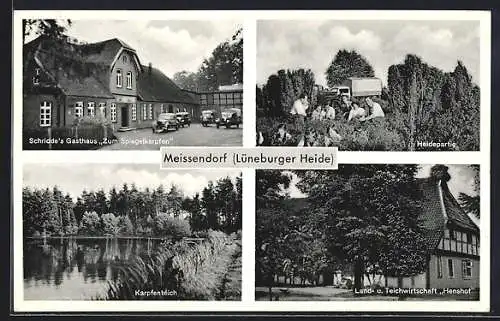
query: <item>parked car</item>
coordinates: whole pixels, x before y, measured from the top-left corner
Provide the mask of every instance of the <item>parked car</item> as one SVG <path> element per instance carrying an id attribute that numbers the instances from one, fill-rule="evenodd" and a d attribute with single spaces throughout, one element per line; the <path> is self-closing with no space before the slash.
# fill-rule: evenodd
<path id="1" fill-rule="evenodd" d="M 171 128 L 177 131 L 178 130 L 180 125 L 175 113 L 160 113 L 157 120 L 152 122 L 152 130 L 154 134 L 158 131 L 163 132 L 163 131 L 167 131 Z"/>
<path id="2" fill-rule="evenodd" d="M 242 124 L 242 114 L 241 109 L 235 108 L 229 108 L 221 112 L 221 117 L 216 119 L 216 127 L 218 128 L 221 126 L 226 126 L 226 128 L 230 128 L 234 124 L 238 129 L 240 124 Z"/>
<path id="3" fill-rule="evenodd" d="M 203 110 L 201 116 L 201 120 L 202 126 L 206 127 L 210 124 L 211 124 L 215 123 L 216 117 L 216 112 L 213 110 Z"/>
<path id="4" fill-rule="evenodd" d="M 186 125 L 189 127 L 191 123 L 191 120 L 188 112 L 178 112 L 176 115 L 177 118 L 179 122 L 180 126 L 184 127 Z"/>

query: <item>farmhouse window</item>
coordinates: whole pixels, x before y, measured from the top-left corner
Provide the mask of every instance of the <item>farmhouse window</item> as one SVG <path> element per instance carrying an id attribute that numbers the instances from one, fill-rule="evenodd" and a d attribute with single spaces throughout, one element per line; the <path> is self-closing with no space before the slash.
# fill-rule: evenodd
<path id="1" fill-rule="evenodd" d="M 147 120 L 147 109 L 146 104 L 143 104 L 142 112 L 143 114 L 143 120 Z"/>
<path id="2" fill-rule="evenodd" d="M 38 85 L 40 81 L 40 68 L 36 68 L 35 71 L 35 76 L 33 78 L 33 83 L 34 85 Z"/>
<path id="3" fill-rule="evenodd" d="M 452 259 L 448 259 L 448 272 L 449 278 L 454 278 L 454 268 L 453 261 Z"/>
<path id="4" fill-rule="evenodd" d="M 462 274 L 464 279 L 471 278 L 472 276 L 472 261 L 470 260 L 462 260 Z"/>
<path id="5" fill-rule="evenodd" d="M 130 72 L 127 72 L 127 76 L 126 81 L 127 85 L 127 89 L 132 89 L 132 72 L 128 71 Z"/>
<path id="6" fill-rule="evenodd" d="M 136 104 L 132 104 L 131 111 L 131 113 L 132 121 L 136 121 L 137 119 L 137 111 Z"/>
<path id="7" fill-rule="evenodd" d="M 96 116 L 95 115 L 95 102 L 88 102 L 87 108 L 88 114 L 89 115 L 92 117 Z"/>
<path id="8" fill-rule="evenodd" d="M 124 54 L 122 58 L 123 63 L 127 63 L 127 56 Z"/>
<path id="9" fill-rule="evenodd" d="M 74 110 L 74 114 L 76 118 L 80 118 L 83 117 L 83 103 L 81 100 L 80 102 L 76 102 L 75 105 Z"/>
<path id="10" fill-rule="evenodd" d="M 115 103 L 111 103 L 110 108 L 111 121 L 114 122 L 116 122 L 116 105 Z"/>
<path id="11" fill-rule="evenodd" d="M 47 101 L 43 101 L 40 106 L 40 126 L 43 127 L 50 127 L 51 125 L 51 113 L 52 103 Z"/>
<path id="12" fill-rule="evenodd" d="M 160 112 L 162 113 L 166 112 L 164 110 L 164 104 L 161 104 L 160 107 Z"/>
<path id="13" fill-rule="evenodd" d="M 443 257 L 439 256 L 437 258 L 437 278 L 442 278 L 443 276 L 442 262 L 442 258 Z"/>
<path id="14" fill-rule="evenodd" d="M 149 104 L 149 119 L 152 120 L 153 118 L 153 109 L 152 104 Z"/>
<path id="15" fill-rule="evenodd" d="M 117 87 L 121 88 L 122 86 L 122 73 L 121 69 L 117 69 L 116 79 L 116 83 Z"/>
<path id="16" fill-rule="evenodd" d="M 99 108 L 101 116 L 105 118 L 106 116 L 106 103 L 101 102 L 100 104 L 99 102 Z"/>

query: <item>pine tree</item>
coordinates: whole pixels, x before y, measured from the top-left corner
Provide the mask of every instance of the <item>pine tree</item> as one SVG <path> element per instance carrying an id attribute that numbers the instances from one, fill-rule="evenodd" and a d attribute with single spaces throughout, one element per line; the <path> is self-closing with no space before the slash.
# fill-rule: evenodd
<path id="1" fill-rule="evenodd" d="M 326 71 L 327 85 L 331 87 L 342 84 L 348 77 L 374 77 L 374 72 L 373 68 L 369 63 L 366 58 L 362 56 L 354 50 L 350 51 L 344 49 L 338 51 L 334 58 L 331 62 Z"/>

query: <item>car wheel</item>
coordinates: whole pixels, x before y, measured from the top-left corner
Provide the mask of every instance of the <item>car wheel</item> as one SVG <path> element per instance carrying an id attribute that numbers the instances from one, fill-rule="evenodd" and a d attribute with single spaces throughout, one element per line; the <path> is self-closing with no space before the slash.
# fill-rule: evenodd
<path id="1" fill-rule="evenodd" d="M 228 129 L 232 126 L 230 124 L 226 124 L 226 128 Z"/>
<path id="2" fill-rule="evenodd" d="M 220 125 L 218 124 L 217 123 L 216 128 L 219 129 Z"/>
<path id="3" fill-rule="evenodd" d="M 236 128 L 239 128 L 239 123 L 237 123 L 236 126 Z"/>

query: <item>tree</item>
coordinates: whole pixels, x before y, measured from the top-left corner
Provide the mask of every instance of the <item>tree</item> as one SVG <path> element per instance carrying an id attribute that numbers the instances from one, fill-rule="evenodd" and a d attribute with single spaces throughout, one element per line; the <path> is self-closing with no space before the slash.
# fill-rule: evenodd
<path id="1" fill-rule="evenodd" d="M 166 196 L 168 207 L 168 212 L 173 214 L 174 217 L 178 217 L 180 215 L 180 211 L 182 206 L 182 201 L 183 197 L 182 192 L 179 188 L 179 187 L 173 184 L 172 184 L 168 193 Z"/>
<path id="2" fill-rule="evenodd" d="M 212 181 L 209 181 L 208 185 L 203 189 L 202 194 L 202 198 L 201 202 L 204 210 L 207 222 L 207 227 L 213 229 L 219 229 L 219 224 L 217 214 L 214 185 Z"/>
<path id="3" fill-rule="evenodd" d="M 202 212 L 202 206 L 200 196 L 197 192 L 194 197 L 185 199 L 183 203 L 183 209 L 190 213 L 189 220 L 190 226 L 193 231 L 198 231 L 207 229 L 205 217 Z"/>
<path id="4" fill-rule="evenodd" d="M 338 51 L 333 60 L 332 60 L 325 73 L 327 81 L 327 85 L 331 87 L 342 84 L 348 77 L 374 77 L 374 72 L 373 67 L 369 63 L 366 58 L 359 54 L 354 50 L 350 51 L 343 49 Z"/>
<path id="5" fill-rule="evenodd" d="M 226 177 L 218 180 L 215 189 L 215 196 L 217 211 L 221 229 L 226 232 L 231 232 L 235 231 L 234 224 L 236 220 L 233 205 L 236 198 L 236 193 L 233 184 L 230 177 Z"/>
<path id="6" fill-rule="evenodd" d="M 197 73 L 190 72 L 186 71 L 179 71 L 181 72 L 176 72 L 173 76 L 173 81 L 181 88 L 187 90 L 195 91 L 199 91 L 199 84 L 198 77 Z"/>
<path id="7" fill-rule="evenodd" d="M 119 228 L 119 217 L 117 217 L 112 213 L 105 213 L 107 214 L 102 214 L 101 217 L 102 231 L 104 235 L 109 235 L 114 236 L 118 234 Z"/>
<path id="8" fill-rule="evenodd" d="M 320 232 L 322 237 L 327 241 L 330 254 L 354 266 L 354 288 L 363 288 L 363 274 L 379 274 L 399 277 L 417 275 L 425 269 L 426 259 L 426 250 L 423 232 L 418 222 L 421 206 L 421 196 L 416 185 L 415 174 L 418 167 L 407 165 L 345 165 L 339 167 L 338 171 L 297 171 L 302 180 L 297 186 L 307 195 L 311 205 L 309 220 L 312 230 Z"/>
<path id="9" fill-rule="evenodd" d="M 154 219 L 154 231 L 155 235 L 160 236 L 167 236 L 177 238 L 189 236 L 191 233 L 190 227 L 188 222 L 182 219 L 175 217 L 173 217 L 165 213 L 159 213 Z"/>
<path id="10" fill-rule="evenodd" d="M 48 36 L 52 38 L 63 38 L 68 27 L 72 26 L 72 21 L 68 19 L 64 21 L 60 21 L 52 19 L 23 19 L 23 44 L 25 41 L 26 37 L 30 35 L 33 32 L 38 35 L 44 35 Z"/>
<path id="11" fill-rule="evenodd" d="M 480 181 L 479 177 L 480 171 L 480 165 L 469 165 L 474 173 L 474 193 L 477 195 L 469 195 L 465 193 L 460 193 L 458 199 L 459 202 L 462 207 L 467 213 L 471 213 L 479 219 L 480 217 Z"/>
<path id="12" fill-rule="evenodd" d="M 134 228 L 130 219 L 127 215 L 121 215 L 123 216 L 119 216 L 118 225 L 118 234 L 124 236 L 129 236 L 133 235 L 134 231 Z"/>
<path id="13" fill-rule="evenodd" d="M 99 189 L 95 194 L 96 209 L 95 210 L 99 213 L 103 214 L 108 212 L 109 208 L 107 199 L 106 194 L 103 189 Z"/>
<path id="14" fill-rule="evenodd" d="M 261 204 L 264 205 L 278 201 L 284 198 L 283 190 L 286 190 L 289 186 L 291 182 L 291 175 L 278 170 L 256 170 L 256 205 L 261 208 Z"/>
<path id="15" fill-rule="evenodd" d="M 197 74 L 198 88 L 203 91 L 216 91 L 220 85 L 226 85 L 243 82 L 243 39 L 242 30 L 240 27 L 230 39 L 218 45 L 212 52 L 210 57 L 204 60 Z"/>
<path id="16" fill-rule="evenodd" d="M 98 235 L 100 235 L 102 230 L 101 227 L 102 227 L 101 222 L 99 215 L 95 212 L 85 212 L 80 223 L 79 232 L 81 234 L 93 236 Z"/>

